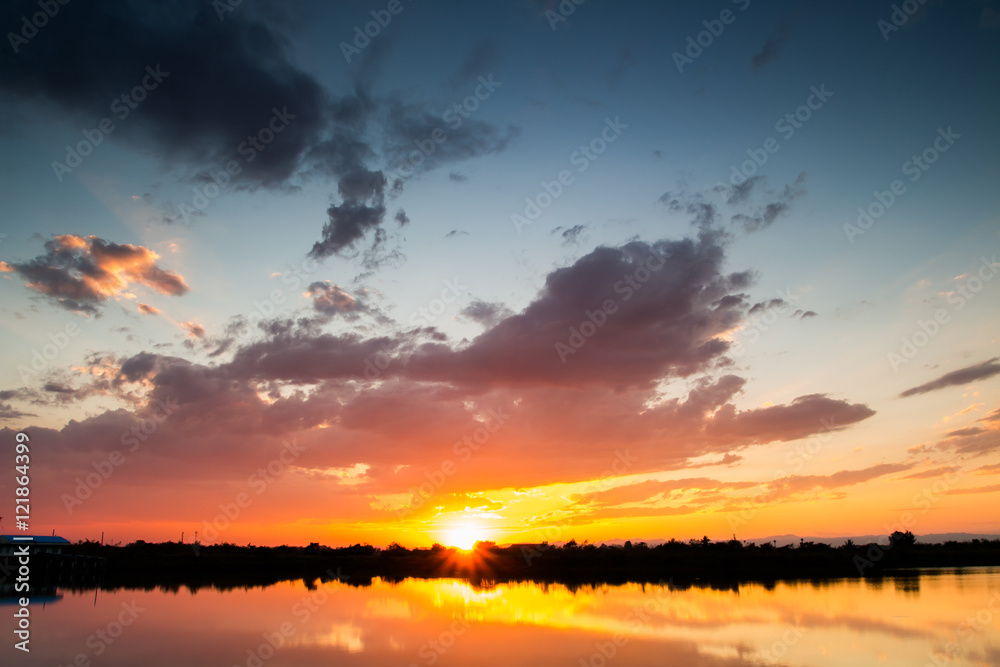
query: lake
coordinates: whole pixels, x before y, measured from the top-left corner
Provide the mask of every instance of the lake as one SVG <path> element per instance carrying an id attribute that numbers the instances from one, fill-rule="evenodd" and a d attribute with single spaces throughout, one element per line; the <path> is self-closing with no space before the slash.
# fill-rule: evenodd
<path id="1" fill-rule="evenodd" d="M 630 584 L 573 587 L 525 582 L 478 586 L 456 579 L 388 581 L 376 579 L 364 587 L 337 580 L 309 589 L 300 581 L 244 590 L 61 592 L 62 597 L 31 606 L 31 653 L 14 650 L 12 605 L 1 606 L 5 639 L 0 650 L 3 665 L 54 665 L 267 667 L 329 665 L 482 665 L 513 666 L 754 665 L 843 666 L 1000 665 L 1000 568 L 972 568 L 963 570 L 924 571 L 869 581 L 745 583 L 728 590 Z"/>

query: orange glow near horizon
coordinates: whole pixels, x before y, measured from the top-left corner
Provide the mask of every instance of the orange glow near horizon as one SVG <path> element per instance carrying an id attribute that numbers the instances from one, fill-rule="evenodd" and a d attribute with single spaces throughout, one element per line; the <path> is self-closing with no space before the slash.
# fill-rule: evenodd
<path id="1" fill-rule="evenodd" d="M 486 530 L 479 526 L 471 524 L 462 524 L 450 528 L 445 531 L 443 537 L 445 546 L 455 547 L 467 551 L 471 550 L 476 542 L 487 540 L 489 537 Z"/>

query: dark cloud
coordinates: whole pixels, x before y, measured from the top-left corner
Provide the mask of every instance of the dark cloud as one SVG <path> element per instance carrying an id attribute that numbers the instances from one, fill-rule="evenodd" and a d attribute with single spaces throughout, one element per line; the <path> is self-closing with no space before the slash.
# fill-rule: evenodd
<path id="1" fill-rule="evenodd" d="M 460 172 L 456 171 L 451 171 L 449 174 L 449 180 L 456 183 L 463 183 L 468 180 L 468 176 Z"/>
<path id="2" fill-rule="evenodd" d="M 403 101 L 399 96 L 376 97 L 369 93 L 394 42 L 389 33 L 367 48 L 351 92 L 333 93 L 295 63 L 289 39 L 284 35 L 294 10 L 276 2 L 244 3 L 220 19 L 213 4 L 194 0 L 175 0 L 163 6 L 134 0 L 112 3 L 78 0 L 60 8 L 60 14 L 25 47 L 0 53 L 0 96 L 41 116 L 58 114 L 85 128 L 96 127 L 104 117 L 117 124 L 107 139 L 152 154 L 183 181 L 206 184 L 233 159 L 241 170 L 226 179 L 234 190 L 293 190 L 309 178 L 337 178 L 339 199 L 330 205 L 320 239 L 310 253 L 318 259 L 353 248 L 385 219 L 385 196 L 401 192 L 402 180 L 386 183 L 383 160 L 395 167 L 445 121 L 431 113 L 432 102 Z M 517 127 L 500 129 L 481 119 L 466 119 L 417 171 L 426 171 L 446 163 L 502 151 L 518 133 Z M 496 48 L 485 42 L 473 48 L 456 75 L 466 86 L 486 71 L 480 69 L 495 60 Z M 168 222 L 204 213 L 189 203 L 158 202 L 151 204 L 163 210 L 157 219 Z M 14 26 L 36 6 L 14 1 L 0 6 L 0 22 Z M 138 86 L 145 98 L 132 109 L 120 99 Z M 382 136 L 385 146 L 371 147 L 371 136 Z"/>
<path id="3" fill-rule="evenodd" d="M 28 288 L 44 295 L 65 309 L 90 314 L 99 314 L 101 305 L 111 298 L 117 297 L 136 284 L 144 285 L 162 294 L 171 295 L 182 295 L 190 290 L 181 275 L 161 268 L 156 262 L 158 255 L 146 247 L 108 242 L 94 236 L 85 238 L 73 235 L 60 235 L 45 242 L 46 253 L 26 262 L 0 262 L 0 272 L 16 273 L 24 279 Z"/>
<path id="4" fill-rule="evenodd" d="M 747 314 L 751 315 L 766 311 L 775 308 L 783 307 L 787 306 L 787 302 L 780 298 L 773 298 L 769 300 L 755 303 L 749 310 Z"/>
<path id="5" fill-rule="evenodd" d="M 787 185 L 778 197 L 773 201 L 757 207 L 748 213 L 738 213 L 732 216 L 731 220 L 732 224 L 741 226 L 745 232 L 751 233 L 768 227 L 780 217 L 789 213 L 791 202 L 806 192 L 802 186 L 805 181 L 805 174 L 803 171 L 792 184 Z M 730 201 L 734 195 L 738 197 L 737 201 L 743 201 L 749 194 L 749 190 L 744 194 L 730 194 Z M 737 193 L 739 186 L 733 187 L 733 193 Z"/>
<path id="6" fill-rule="evenodd" d="M 572 245 L 579 242 L 579 237 L 586 228 L 586 225 L 579 224 L 567 229 L 558 226 L 553 232 L 554 233 L 561 232 L 562 241 L 563 245 Z"/>
<path id="7" fill-rule="evenodd" d="M 991 377 L 1000 373 L 1000 357 L 996 357 L 987 361 L 950 372 L 943 375 L 936 379 L 926 383 L 909 389 L 901 393 L 899 397 L 907 397 L 930 392 L 952 386 L 961 386 L 974 381 Z"/>
<path id="8" fill-rule="evenodd" d="M 238 159 L 243 171 L 232 178 L 244 187 L 284 187 L 303 167 L 303 159 L 329 128 L 332 101 L 317 81 L 291 64 L 287 42 L 255 7 L 244 5 L 221 21 L 210 3 L 181 0 L 160 6 L 134 0 L 112 3 L 82 1 L 60 6 L 60 20 L 53 20 L 17 55 L 8 49 L 0 58 L 4 73 L 0 89 L 15 99 L 35 102 L 71 115 L 87 127 L 96 127 L 101 118 L 111 118 L 117 125 L 110 139 L 153 150 L 169 165 L 186 167 L 193 178 L 221 168 L 228 160 Z M 287 115 L 289 123 L 249 162 L 239 154 L 241 144 L 249 154 L 247 139 L 269 126 L 275 109 Z M 146 82 L 152 84 L 147 68 L 161 73 L 157 84 L 133 111 L 123 103 L 112 107 L 112 101 Z M 15 25 L 29 4 L 5 3 L 0 13 L 4 25 Z"/>
<path id="9" fill-rule="evenodd" d="M 466 231 L 462 230 L 452 230 L 446 234 L 444 238 L 452 238 L 465 235 L 466 237 L 470 234 Z"/>
<path id="10" fill-rule="evenodd" d="M 398 209 L 395 215 L 395 220 L 400 226 L 404 226 L 410 223 L 410 219 L 406 213 L 404 209 Z"/>
<path id="11" fill-rule="evenodd" d="M 550 273 L 539 296 L 521 313 L 507 318 L 460 350 L 427 344 L 408 360 L 408 374 L 425 379 L 448 379 L 454 382 L 577 385 L 590 383 L 647 385 L 665 376 L 685 376 L 711 368 L 730 346 L 721 336 L 741 319 L 744 312 L 734 304 L 718 305 L 722 298 L 749 285 L 749 274 L 722 274 L 723 249 L 713 235 L 705 234 L 697 240 L 663 241 L 652 244 L 633 242 L 619 248 L 601 247 L 569 266 Z M 616 312 L 601 319 L 602 325 L 584 341 L 573 332 L 587 329 L 588 313 L 599 310 L 610 299 Z M 569 347 L 574 342 L 584 342 L 579 349 Z"/>
<path id="12" fill-rule="evenodd" d="M 450 163 L 460 162 L 474 157 L 502 152 L 520 135 L 520 129 L 513 125 L 501 128 L 475 117 L 461 118 L 462 124 L 456 129 L 446 122 L 442 114 L 431 113 L 426 103 L 416 103 L 396 97 L 387 99 L 384 126 L 384 145 L 382 150 L 388 162 L 403 178 L 407 178 L 409 170 L 416 174 L 429 171 Z M 432 137 L 443 132 L 447 139 L 439 144 Z M 429 144 L 435 147 L 433 151 L 423 150 L 419 146 Z"/>
<path id="13" fill-rule="evenodd" d="M 340 191 L 343 201 L 338 205 L 331 205 L 327 210 L 328 219 L 322 230 L 322 240 L 315 243 L 309 254 L 314 258 L 323 258 L 351 247 L 371 229 L 378 227 L 384 221 L 386 210 L 384 203 L 386 179 L 382 172 L 371 172 L 363 170 L 349 173 L 341 182 Z"/>
<path id="14" fill-rule="evenodd" d="M 791 37 L 793 33 L 792 23 L 786 19 L 780 23 L 775 34 L 768 37 L 761 49 L 752 58 L 752 64 L 754 68 L 761 68 L 778 58 L 783 48 Z"/>

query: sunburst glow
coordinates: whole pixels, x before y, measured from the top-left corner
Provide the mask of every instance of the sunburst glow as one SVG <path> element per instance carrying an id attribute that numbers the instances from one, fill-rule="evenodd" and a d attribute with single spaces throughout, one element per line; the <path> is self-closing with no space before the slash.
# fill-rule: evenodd
<path id="1" fill-rule="evenodd" d="M 444 533 L 444 537 L 446 546 L 451 546 L 466 550 L 471 550 L 477 541 L 489 539 L 485 530 L 478 526 L 470 525 L 461 525 L 452 527 Z"/>

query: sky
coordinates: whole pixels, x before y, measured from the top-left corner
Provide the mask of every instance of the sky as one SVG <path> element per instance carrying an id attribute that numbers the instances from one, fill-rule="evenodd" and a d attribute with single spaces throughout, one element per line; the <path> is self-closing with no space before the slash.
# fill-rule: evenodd
<path id="1" fill-rule="evenodd" d="M 407 545 L 630 540 L 947 532 L 1000 533 L 1000 480 L 1000 195 L 1000 124 L 1000 1 L 791 3 L 738 0 L 698 3 L 507 0 L 492 3 L 191 1 L 70 3 L 8 2 L 0 10 L 7 43 L 0 47 L 0 441 L 11 469 L 20 432 L 29 441 L 31 532 L 116 542 L 177 540 L 247 544 Z M 14 474 L 0 477 L 4 532 L 15 532 Z"/>

